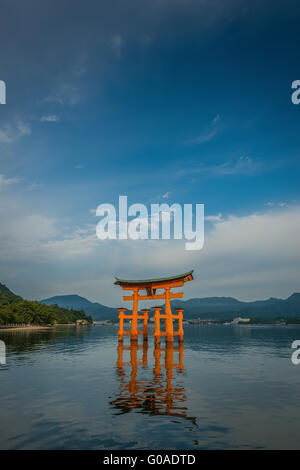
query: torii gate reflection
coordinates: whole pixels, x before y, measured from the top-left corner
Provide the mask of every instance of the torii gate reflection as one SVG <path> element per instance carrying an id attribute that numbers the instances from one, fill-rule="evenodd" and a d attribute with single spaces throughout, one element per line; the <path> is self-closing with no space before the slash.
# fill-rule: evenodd
<path id="1" fill-rule="evenodd" d="M 136 342 L 124 347 L 123 343 L 118 344 L 117 374 L 119 379 L 120 389 L 116 399 L 110 402 L 112 407 L 119 410 L 120 414 L 127 413 L 133 409 L 145 413 L 159 415 L 167 415 L 184 418 L 189 420 L 196 424 L 196 419 L 187 415 L 186 399 L 184 383 L 184 368 L 183 364 L 184 350 L 184 346 L 182 342 L 175 348 L 172 343 L 167 343 L 165 348 L 161 348 L 160 344 L 156 344 L 154 350 L 154 367 L 150 378 L 146 377 L 148 366 L 148 343 L 146 342 L 139 346 Z M 129 351 L 130 355 L 130 361 L 124 363 L 123 356 L 125 351 Z M 178 353 L 178 362 L 174 362 L 174 353 Z M 139 351 L 143 351 L 141 359 L 138 358 Z M 140 375 L 138 378 L 139 366 L 142 370 Z M 164 361 L 160 359 L 163 352 L 164 354 Z M 130 373 L 125 368 L 131 368 Z"/>

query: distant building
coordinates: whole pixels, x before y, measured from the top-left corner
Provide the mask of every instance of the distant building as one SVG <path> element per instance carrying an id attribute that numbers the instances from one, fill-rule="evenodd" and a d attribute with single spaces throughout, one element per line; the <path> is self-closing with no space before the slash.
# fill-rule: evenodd
<path id="1" fill-rule="evenodd" d="M 107 326 L 113 326 L 115 325 L 112 321 L 108 320 L 102 320 L 100 321 L 94 321 L 93 323 L 94 325 Z"/>
<path id="2" fill-rule="evenodd" d="M 246 318 L 238 317 L 233 320 L 230 322 L 225 324 L 237 325 L 236 324 L 244 323 L 248 323 L 250 322 L 250 318 Z"/>
<path id="3" fill-rule="evenodd" d="M 84 326 L 88 325 L 88 321 L 83 319 L 77 319 L 76 322 L 76 326 Z"/>
<path id="4" fill-rule="evenodd" d="M 209 324 L 213 323 L 214 320 L 212 319 L 202 319 L 199 317 L 196 319 L 192 319 L 188 320 L 187 319 L 188 323 L 193 324 L 199 324 L 197 325 L 204 324 Z"/>

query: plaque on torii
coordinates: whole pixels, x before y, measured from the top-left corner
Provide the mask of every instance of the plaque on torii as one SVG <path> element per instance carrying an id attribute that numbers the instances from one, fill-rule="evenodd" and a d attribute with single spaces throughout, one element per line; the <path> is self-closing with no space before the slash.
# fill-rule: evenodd
<path id="1" fill-rule="evenodd" d="M 171 289 L 183 286 L 185 282 L 193 280 L 193 270 L 189 272 L 171 277 L 143 280 L 127 280 L 116 278 L 115 284 L 121 286 L 124 291 L 132 291 L 132 294 L 123 296 L 123 301 L 133 301 L 133 306 L 132 313 L 125 315 L 126 308 L 119 308 L 119 329 L 118 334 L 120 343 L 123 341 L 123 336 L 127 334 L 131 336 L 131 341 L 138 341 L 138 334 L 142 334 L 144 341 L 148 340 L 148 316 L 150 309 L 141 309 L 142 314 L 139 314 L 138 305 L 139 300 L 165 300 L 165 313 L 160 313 L 163 307 L 152 307 L 154 311 L 155 327 L 154 333 L 155 343 L 160 343 L 161 336 L 165 336 L 167 342 L 174 342 L 174 336 L 178 336 L 179 342 L 183 341 L 183 308 L 176 308 L 177 313 L 173 314 L 171 309 L 170 300 L 175 299 L 182 298 L 184 293 L 172 292 Z M 124 331 L 124 322 L 125 318 L 131 320 L 131 327 L 130 331 Z M 160 324 L 160 319 L 165 319 L 165 331 L 161 331 Z M 173 319 L 178 319 L 178 331 L 174 331 L 173 324 Z M 138 320 L 143 319 L 143 330 L 138 330 Z M 157 293 L 158 290 L 162 290 L 162 293 Z"/>

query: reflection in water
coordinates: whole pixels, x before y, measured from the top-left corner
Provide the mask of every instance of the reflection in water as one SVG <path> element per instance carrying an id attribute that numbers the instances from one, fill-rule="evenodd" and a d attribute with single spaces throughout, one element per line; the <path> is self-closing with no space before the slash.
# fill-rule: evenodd
<path id="1" fill-rule="evenodd" d="M 164 349 L 159 344 L 154 347 L 154 367 L 152 371 L 151 377 L 147 376 L 147 371 L 149 374 L 148 359 L 148 344 L 146 341 L 142 346 L 132 342 L 128 347 L 119 342 L 118 349 L 117 372 L 119 383 L 119 392 L 116 399 L 110 402 L 111 406 L 119 411 L 118 415 L 129 412 L 133 409 L 143 413 L 159 415 L 166 415 L 188 419 L 196 425 L 196 419 L 187 415 L 186 399 L 184 383 L 184 368 L 183 364 L 184 348 L 183 342 L 176 347 L 171 343 L 167 343 Z M 123 356 L 129 352 L 130 356 L 130 360 L 125 362 Z M 178 354 L 178 362 L 174 362 L 174 354 Z M 141 359 L 138 358 L 140 350 L 142 352 Z"/>
<path id="2" fill-rule="evenodd" d="M 21 361 L 29 358 L 24 354 L 33 353 L 37 353 L 43 350 L 49 350 L 49 347 L 57 347 L 61 352 L 64 348 L 70 347 L 73 343 L 77 351 L 78 351 L 85 346 L 87 337 L 91 335 L 92 331 L 91 327 L 80 328 L 73 326 L 62 327 L 58 326 L 53 328 L 31 330 L 29 327 L 28 329 L 4 330 L 0 331 L 1 335 L 1 339 L 5 342 L 10 355 L 12 354 Z"/>
<path id="3" fill-rule="evenodd" d="M 291 362 L 291 343 L 300 337 L 300 327 L 262 326 L 206 326 L 186 325 L 183 357 L 183 347 L 168 345 L 166 349 L 153 349 L 152 334 L 148 345 L 119 346 L 117 362 L 116 328 L 105 326 L 78 328 L 69 326 L 38 330 L 0 331 L 0 338 L 6 345 L 6 364 L 0 364 L 0 449 L 193 449 L 272 448 L 299 449 L 300 421 L 300 369 Z"/>

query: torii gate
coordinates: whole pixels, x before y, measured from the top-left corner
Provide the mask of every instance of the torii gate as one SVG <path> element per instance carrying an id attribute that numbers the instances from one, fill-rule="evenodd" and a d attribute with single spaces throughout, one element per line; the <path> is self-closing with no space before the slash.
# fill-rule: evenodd
<path id="1" fill-rule="evenodd" d="M 166 342 L 173 342 L 175 335 L 178 335 L 179 341 L 183 341 L 183 335 L 184 335 L 182 323 L 183 317 L 183 309 L 175 309 L 178 313 L 174 315 L 171 310 L 170 299 L 183 298 L 183 293 L 172 293 L 171 289 L 183 286 L 185 282 L 193 280 L 193 270 L 186 273 L 170 277 L 144 280 L 127 280 L 116 278 L 115 284 L 121 286 L 123 290 L 127 290 L 132 291 L 132 295 L 128 296 L 123 296 L 123 301 L 133 301 L 133 308 L 131 314 L 125 314 L 125 308 L 119 308 L 119 332 L 118 330 L 119 341 L 122 342 L 125 334 L 131 334 L 131 341 L 138 341 L 138 334 L 142 334 L 145 342 L 148 338 L 148 317 L 149 309 L 142 309 L 143 315 L 138 315 L 138 300 L 165 300 L 165 313 L 161 314 L 162 307 L 153 307 L 155 314 L 155 330 L 154 335 L 155 339 L 155 343 L 160 343 L 161 336 L 166 336 Z M 131 331 L 124 331 L 124 319 L 131 319 Z M 160 331 L 160 318 L 165 319 L 165 331 Z M 178 331 L 174 333 L 173 326 L 173 319 L 178 319 Z M 143 319 L 143 330 L 138 330 L 138 319 Z M 156 289 L 164 289 L 164 293 L 160 294 L 156 294 Z M 146 295 L 140 295 L 139 291 L 146 291 Z"/>

